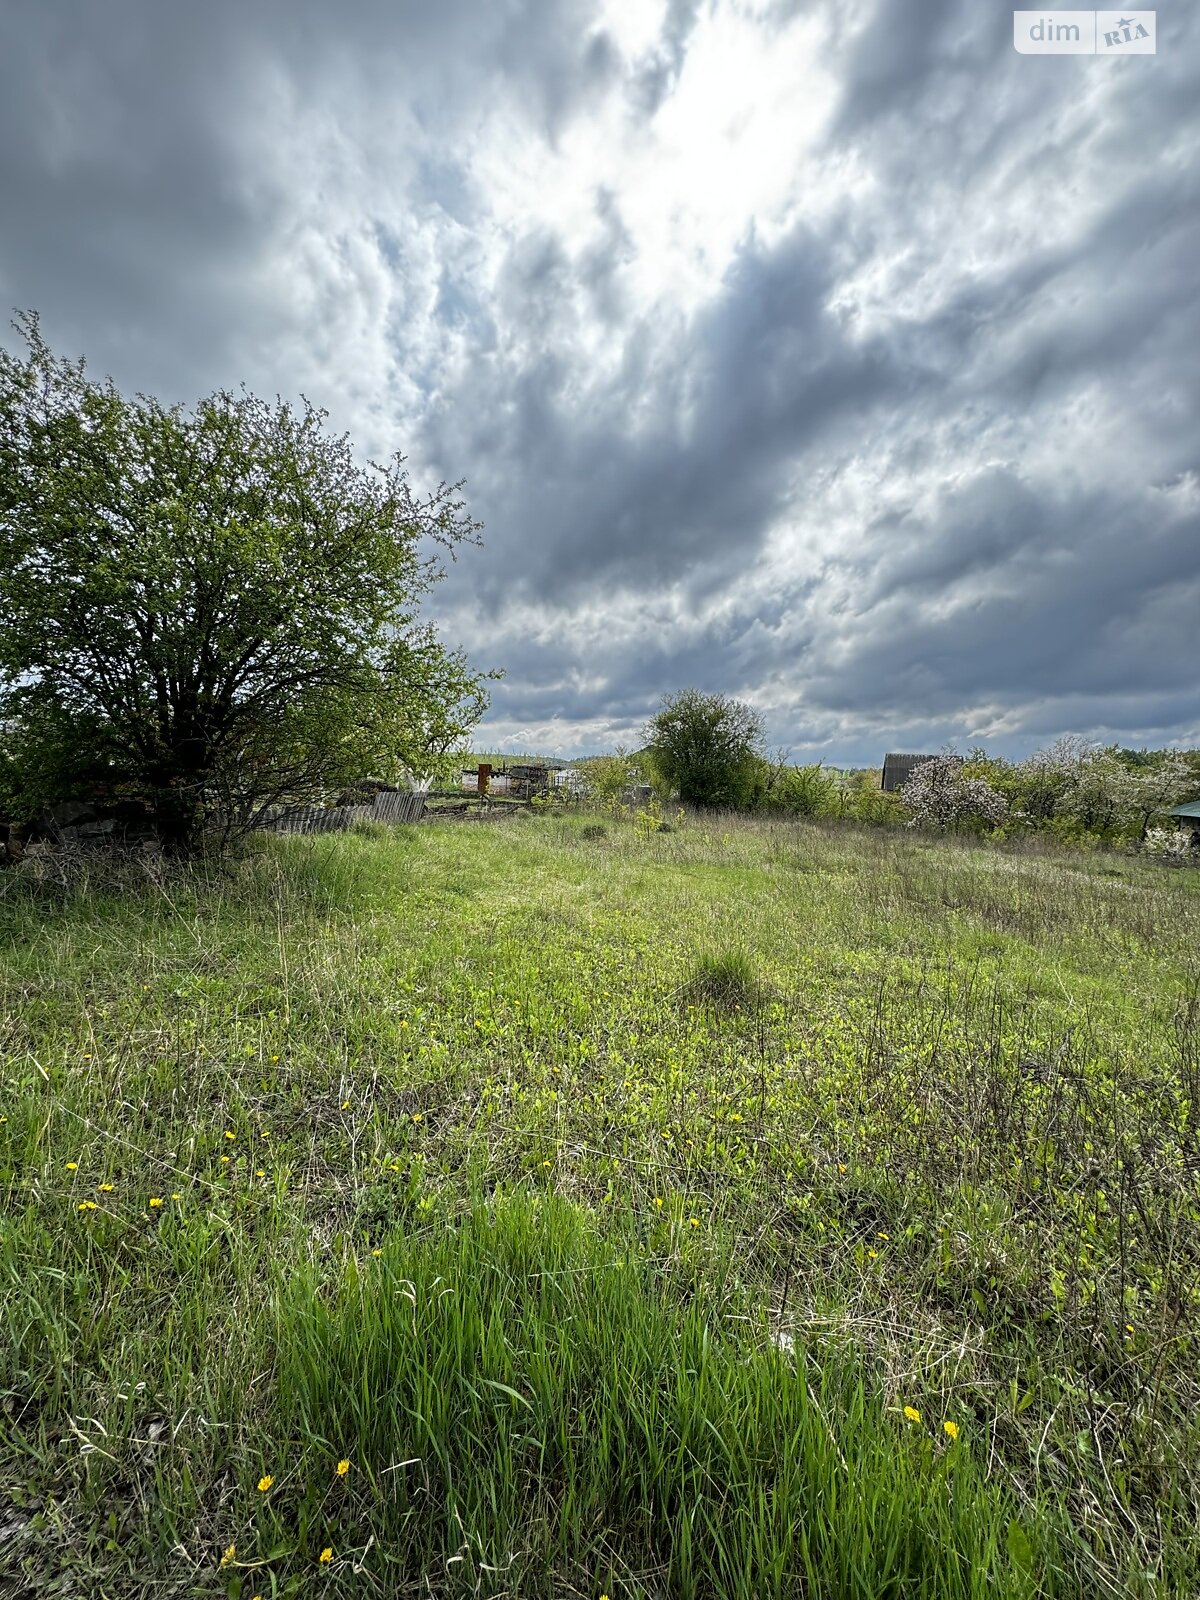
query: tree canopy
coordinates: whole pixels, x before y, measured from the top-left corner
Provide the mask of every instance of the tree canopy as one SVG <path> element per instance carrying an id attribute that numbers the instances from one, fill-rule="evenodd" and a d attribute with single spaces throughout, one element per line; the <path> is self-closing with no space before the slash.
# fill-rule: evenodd
<path id="1" fill-rule="evenodd" d="M 369 773 L 389 778 L 431 771 L 486 709 L 485 681 L 417 615 L 420 602 L 444 571 L 437 554 L 479 538 L 455 483 L 419 497 L 410 486 L 402 456 L 363 466 L 318 408 L 220 390 L 187 410 L 90 379 L 83 363 L 54 356 L 33 317 L 17 321 L 27 349 L 23 358 L 0 349 L 0 723 L 7 729 L 7 788 L 26 809 L 100 785 L 147 801 L 165 843 L 191 849 L 208 826 L 249 827 L 275 802 L 308 798 Z"/>
<path id="2" fill-rule="evenodd" d="M 664 697 L 660 708 L 643 733 L 663 780 L 678 792 L 682 801 L 700 806 L 737 806 L 746 804 L 763 770 L 763 725 L 760 716 L 746 703 L 720 695 L 688 689 Z"/>

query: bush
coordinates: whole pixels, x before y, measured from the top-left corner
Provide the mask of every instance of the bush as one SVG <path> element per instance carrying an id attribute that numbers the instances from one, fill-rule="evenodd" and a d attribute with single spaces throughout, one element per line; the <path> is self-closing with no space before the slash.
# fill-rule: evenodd
<path id="1" fill-rule="evenodd" d="M 952 754 L 946 754 L 917 765 L 903 787 L 901 798 L 910 815 L 910 825 L 968 831 L 981 831 L 996 828 L 1004 822 L 1008 812 L 1008 802 L 984 779 L 965 776 L 962 759 Z"/>
<path id="2" fill-rule="evenodd" d="M 607 838 L 608 829 L 602 824 L 596 823 L 587 823 L 581 830 L 581 838 L 588 841 L 597 841 Z"/>

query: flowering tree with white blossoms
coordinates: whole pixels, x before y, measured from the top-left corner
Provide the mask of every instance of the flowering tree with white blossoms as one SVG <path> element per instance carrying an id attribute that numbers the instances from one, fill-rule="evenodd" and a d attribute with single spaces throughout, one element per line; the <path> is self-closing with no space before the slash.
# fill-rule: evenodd
<path id="1" fill-rule="evenodd" d="M 916 766 L 900 791 L 901 798 L 910 815 L 909 826 L 943 829 L 992 829 L 1002 824 L 1008 813 L 1008 801 L 984 779 L 964 776 L 962 759 L 953 753 L 945 753 Z"/>

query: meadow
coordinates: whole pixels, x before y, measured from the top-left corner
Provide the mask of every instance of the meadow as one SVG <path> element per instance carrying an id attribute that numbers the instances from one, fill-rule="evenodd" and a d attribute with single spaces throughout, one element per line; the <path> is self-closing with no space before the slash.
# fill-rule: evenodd
<path id="1" fill-rule="evenodd" d="M 499 821 L 260 841 L 241 859 L 154 877 L 144 867 L 9 871 L 0 888 L 0 1596 L 452 1595 L 716 1600 L 1196 1595 L 1200 1581 L 1200 875 L 1110 854 L 990 845 L 848 826 L 687 818 L 661 834 L 612 819 L 529 813 Z"/>

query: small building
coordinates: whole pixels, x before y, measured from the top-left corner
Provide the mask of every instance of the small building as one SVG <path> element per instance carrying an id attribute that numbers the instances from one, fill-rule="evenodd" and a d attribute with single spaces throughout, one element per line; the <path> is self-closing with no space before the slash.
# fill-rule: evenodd
<path id="1" fill-rule="evenodd" d="M 1167 810 L 1164 815 L 1173 819 L 1178 827 L 1191 829 L 1193 844 L 1200 838 L 1200 799 L 1186 802 Z"/>
<path id="2" fill-rule="evenodd" d="M 881 790 L 887 793 L 898 792 L 907 781 L 915 767 L 937 757 L 926 754 L 902 754 L 890 753 L 885 755 L 881 778 Z"/>

